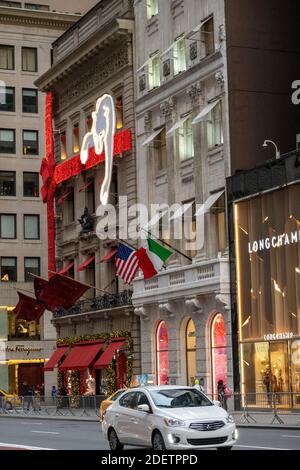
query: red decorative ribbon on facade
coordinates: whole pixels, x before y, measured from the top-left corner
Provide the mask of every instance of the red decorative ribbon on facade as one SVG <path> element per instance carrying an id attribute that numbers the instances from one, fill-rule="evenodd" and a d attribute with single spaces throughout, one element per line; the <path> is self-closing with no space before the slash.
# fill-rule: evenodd
<path id="1" fill-rule="evenodd" d="M 43 185 L 41 189 L 41 194 L 43 202 L 47 204 L 48 236 L 48 271 L 56 272 L 55 259 L 55 228 L 54 205 L 54 195 L 58 184 L 62 183 L 75 176 L 79 175 L 82 171 L 87 170 L 105 161 L 105 154 L 97 155 L 94 148 L 89 148 L 89 156 L 86 165 L 82 165 L 79 154 L 60 164 L 56 164 L 54 152 L 53 129 L 53 95 L 49 91 L 46 96 L 45 123 L 46 145 L 46 156 L 42 161 L 40 172 L 43 181 Z M 132 151 L 132 143 L 131 130 L 124 130 L 114 135 L 114 156 L 118 156 L 127 151 Z M 51 272 L 48 277 L 51 278 Z"/>

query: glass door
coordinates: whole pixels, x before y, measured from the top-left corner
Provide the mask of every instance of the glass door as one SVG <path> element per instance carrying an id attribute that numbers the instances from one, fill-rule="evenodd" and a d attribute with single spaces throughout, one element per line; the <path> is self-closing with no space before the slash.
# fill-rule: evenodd
<path id="1" fill-rule="evenodd" d="M 271 377 L 272 391 L 277 394 L 276 397 L 276 402 L 277 406 L 282 407 L 290 407 L 290 395 L 287 393 L 290 391 L 289 382 L 288 354 L 288 342 L 276 342 L 274 343 L 270 343 L 270 367 Z"/>

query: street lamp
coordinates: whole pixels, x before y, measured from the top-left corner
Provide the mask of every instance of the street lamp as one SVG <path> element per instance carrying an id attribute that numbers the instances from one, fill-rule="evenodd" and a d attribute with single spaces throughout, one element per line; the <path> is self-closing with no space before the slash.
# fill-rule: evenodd
<path id="1" fill-rule="evenodd" d="M 268 145 L 269 143 L 273 145 L 274 145 L 276 152 L 276 159 L 279 159 L 280 157 L 280 151 L 277 146 L 275 142 L 271 140 L 265 140 L 263 144 L 264 149 L 265 148 L 269 146 Z"/>

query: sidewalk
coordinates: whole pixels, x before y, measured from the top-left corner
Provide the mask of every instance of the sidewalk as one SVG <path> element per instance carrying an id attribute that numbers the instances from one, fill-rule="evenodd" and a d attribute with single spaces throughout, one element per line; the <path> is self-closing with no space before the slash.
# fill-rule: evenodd
<path id="1" fill-rule="evenodd" d="M 262 428 L 285 429 L 298 429 L 300 432 L 300 413 L 282 413 L 278 414 L 278 419 L 274 418 L 274 413 L 270 412 L 255 412 L 249 411 L 248 413 L 238 412 L 233 412 L 231 413 L 235 420 L 237 427 L 241 428 L 245 427 L 250 428 Z M 73 410 L 72 413 L 66 414 L 67 410 L 63 410 L 59 411 L 51 410 L 48 413 L 36 411 L 24 412 L 21 410 L 4 412 L 0 412 L 0 420 L 2 417 L 7 418 L 48 420 L 76 421 L 95 422 L 99 422 L 99 417 L 95 414 L 93 410 L 80 410 Z"/>

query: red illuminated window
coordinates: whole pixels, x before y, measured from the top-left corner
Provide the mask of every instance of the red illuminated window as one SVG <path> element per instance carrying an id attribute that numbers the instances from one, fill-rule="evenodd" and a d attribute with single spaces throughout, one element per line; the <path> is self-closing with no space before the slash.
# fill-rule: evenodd
<path id="1" fill-rule="evenodd" d="M 168 344 L 168 333 L 166 324 L 163 320 L 159 325 L 157 329 L 156 340 L 156 345 L 157 367 L 157 379 L 158 385 L 167 385 L 169 382 L 169 367 Z"/>
<path id="2" fill-rule="evenodd" d="M 227 360 L 226 337 L 226 331 L 224 318 L 222 314 L 217 314 L 214 318 L 212 324 L 211 336 L 212 352 L 212 370 L 213 390 L 216 397 L 218 396 L 217 389 L 217 385 L 219 380 L 223 380 L 224 384 L 227 384 Z"/>

